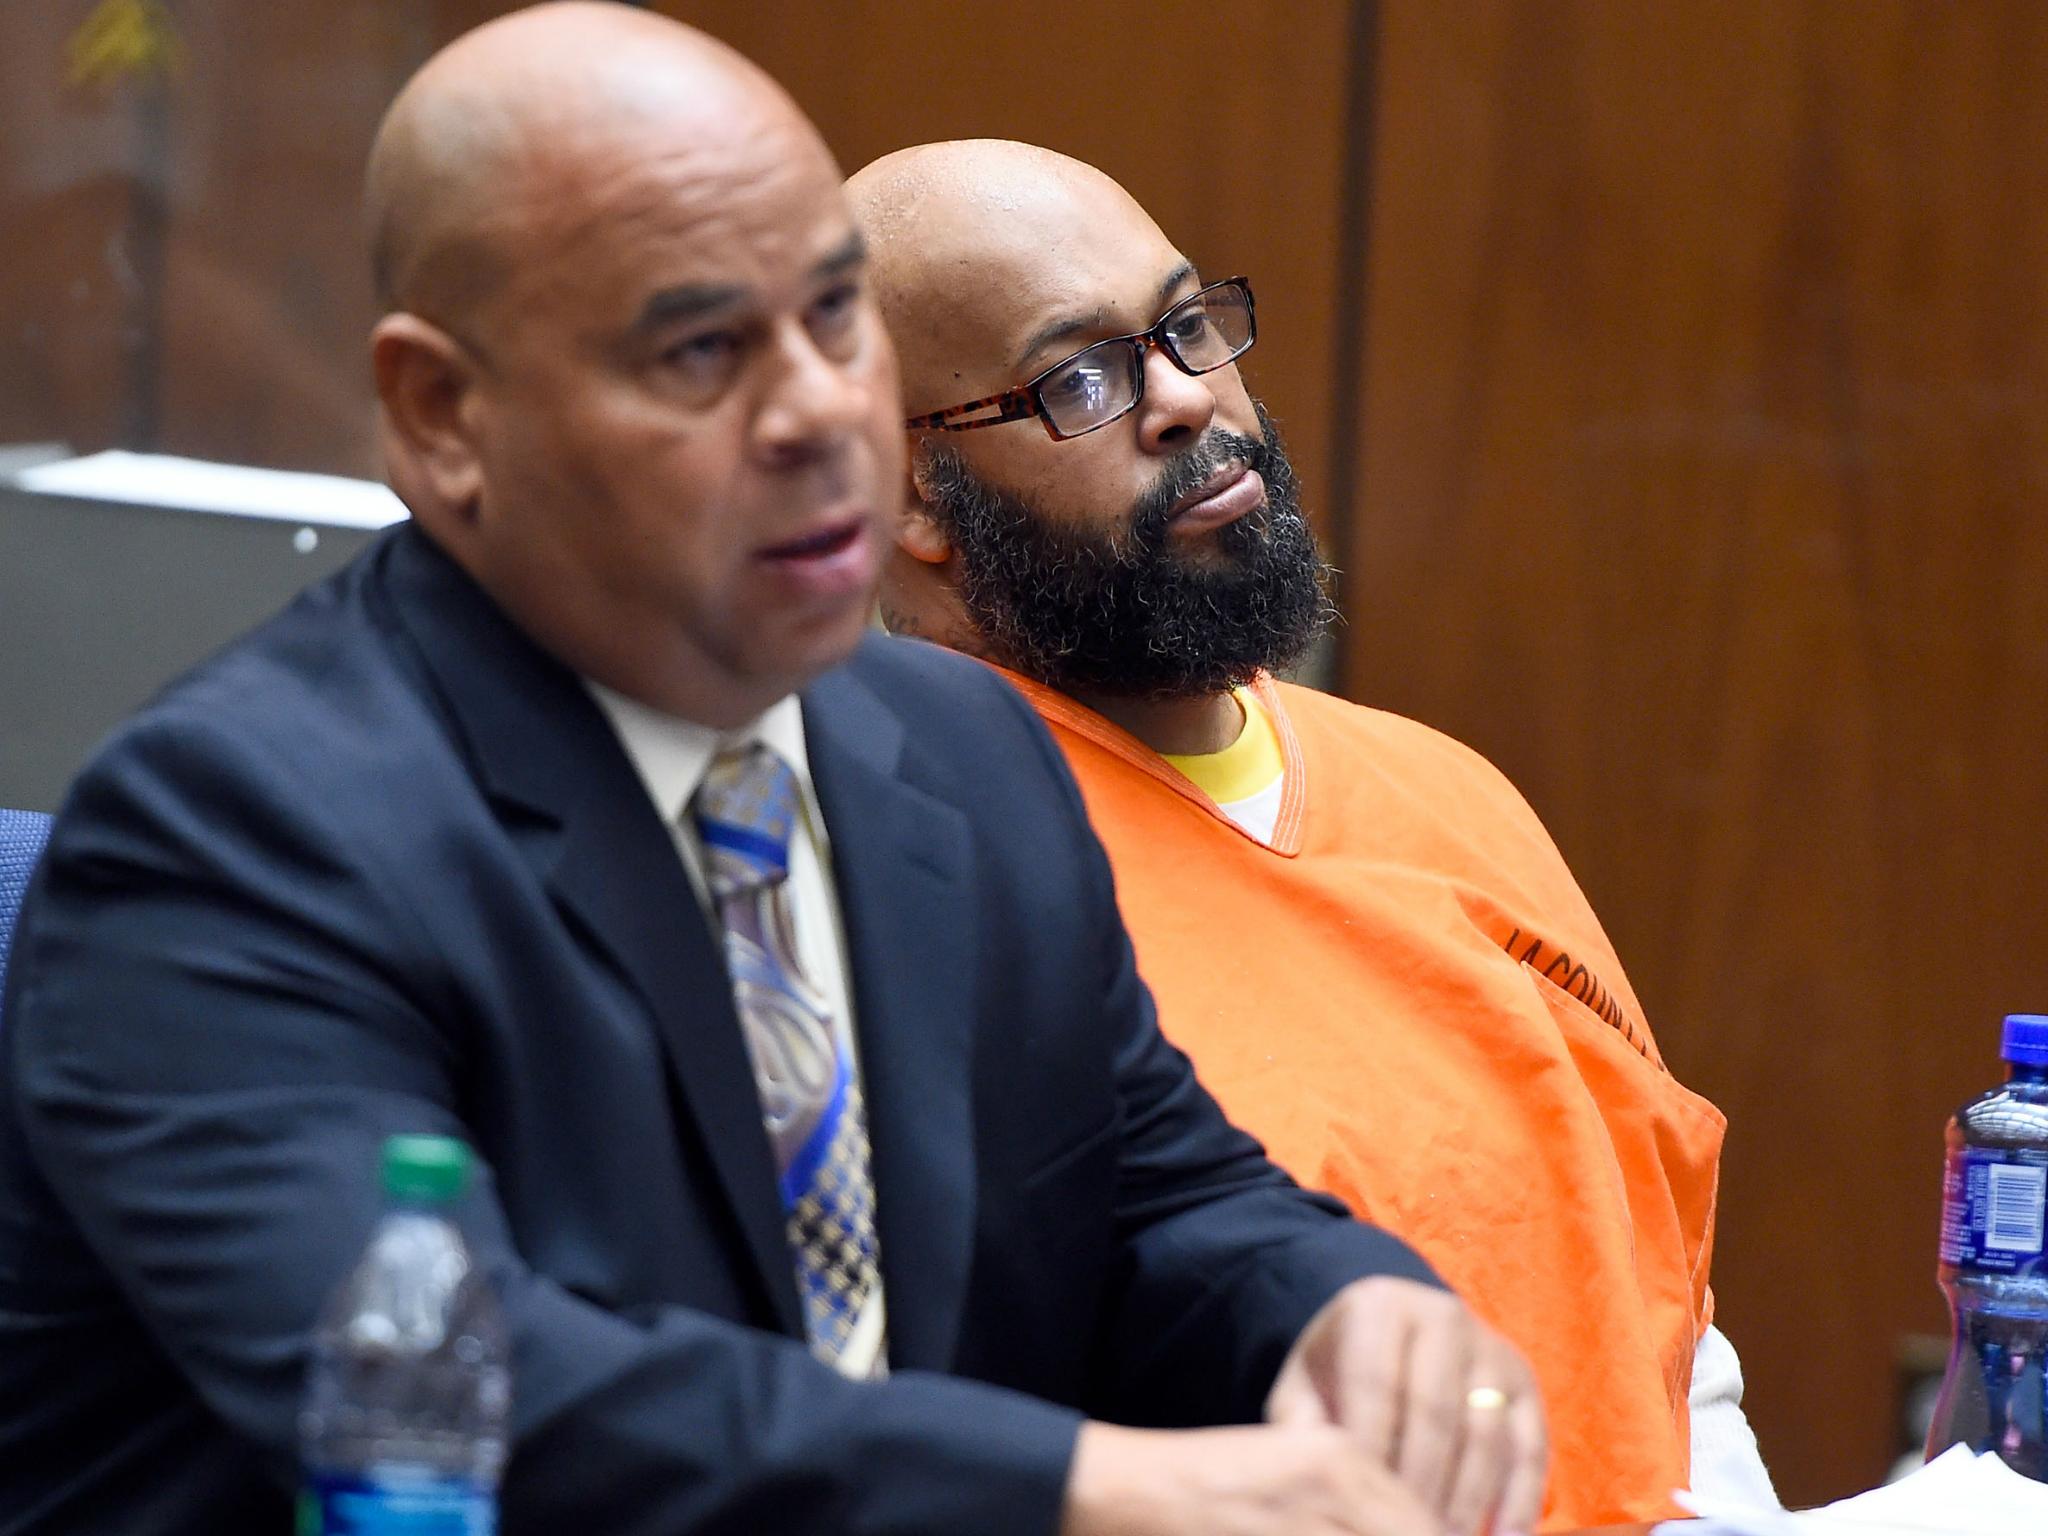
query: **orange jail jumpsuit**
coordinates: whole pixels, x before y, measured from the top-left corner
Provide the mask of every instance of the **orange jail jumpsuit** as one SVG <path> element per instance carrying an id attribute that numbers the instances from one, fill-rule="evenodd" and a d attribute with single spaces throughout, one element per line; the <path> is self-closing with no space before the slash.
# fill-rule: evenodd
<path id="1" fill-rule="evenodd" d="M 1708 1282 L 1723 1115 L 1668 1072 L 1615 952 L 1552 841 L 1519 793 L 1479 754 L 1411 720 L 1263 678 L 1251 689 L 1273 727 L 1283 765 L 1269 846 L 1242 829 L 1167 761 L 1091 710 L 1007 672 L 1048 723 L 1070 762 L 1114 869 L 1121 906 L 1163 1026 L 1234 1120 L 1262 1139 L 1277 1163 L 1413 1244 L 1466 1301 L 1528 1356 L 1543 1391 L 1553 1445 L 1546 1529 L 1653 1518 L 1676 1512 L 1668 1494 L 1688 1482 L 1688 1390 L 1696 1346 L 1712 1315 Z"/>

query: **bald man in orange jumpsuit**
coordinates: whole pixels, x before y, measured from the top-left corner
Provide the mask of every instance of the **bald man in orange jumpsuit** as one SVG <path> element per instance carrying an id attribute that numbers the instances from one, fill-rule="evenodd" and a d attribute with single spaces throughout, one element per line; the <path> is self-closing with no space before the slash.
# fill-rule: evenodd
<path id="1" fill-rule="evenodd" d="M 1708 1274 L 1723 1116 L 1669 1073 L 1609 940 L 1537 817 L 1499 772 L 1471 750 L 1420 724 L 1273 680 L 1303 653 L 1328 613 L 1323 573 L 1281 444 L 1235 367 L 1257 334 L 1249 282 L 1199 273 L 1122 189 L 1096 170 L 1031 146 L 976 140 L 908 149 L 871 165 L 848 184 L 876 260 L 877 293 L 901 354 L 913 452 L 903 525 L 881 598 L 887 626 L 971 653 L 1004 671 L 1054 729 L 1113 861 L 1121 903 L 1164 1026 L 1235 1120 L 1264 1139 L 1276 1161 L 1408 1239 L 1533 1361 L 1551 1418 L 1554 1460 L 1543 1522 L 1553 1528 L 1663 1516 L 1686 1485 L 1773 1497 L 1740 1406 L 1740 1364 L 1713 1324 Z"/>

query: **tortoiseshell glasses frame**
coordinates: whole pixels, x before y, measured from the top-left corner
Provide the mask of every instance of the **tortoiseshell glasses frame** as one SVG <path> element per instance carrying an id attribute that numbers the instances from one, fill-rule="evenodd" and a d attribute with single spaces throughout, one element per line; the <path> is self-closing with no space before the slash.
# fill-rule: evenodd
<path id="1" fill-rule="evenodd" d="M 1254 299 L 1248 278 L 1236 276 L 1207 285 L 1172 306 L 1147 330 L 1099 340 L 1058 361 L 1027 382 L 999 394 L 907 418 L 906 428 L 961 432 L 1036 417 L 1053 440 L 1065 440 L 1098 430 L 1132 412 L 1143 399 L 1145 351 L 1155 347 L 1183 372 L 1195 377 L 1227 365 L 1246 353 L 1256 341 Z M 1080 389 L 1078 399 L 1051 398 L 1051 392 L 1063 385 Z M 1192 319 L 1202 322 L 1197 332 L 1184 329 Z"/>

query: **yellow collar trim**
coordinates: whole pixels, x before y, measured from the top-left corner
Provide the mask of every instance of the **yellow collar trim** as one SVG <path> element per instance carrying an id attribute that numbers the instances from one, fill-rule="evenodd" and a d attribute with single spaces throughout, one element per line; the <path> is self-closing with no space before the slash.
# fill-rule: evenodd
<path id="1" fill-rule="evenodd" d="M 1244 723 L 1235 741 L 1218 752 L 1194 755 L 1165 755 L 1165 760 L 1203 791 L 1215 804 L 1226 805 L 1248 799 L 1269 789 L 1284 776 L 1284 760 L 1278 736 L 1268 713 L 1250 690 L 1241 688 L 1233 693 L 1244 713 Z"/>

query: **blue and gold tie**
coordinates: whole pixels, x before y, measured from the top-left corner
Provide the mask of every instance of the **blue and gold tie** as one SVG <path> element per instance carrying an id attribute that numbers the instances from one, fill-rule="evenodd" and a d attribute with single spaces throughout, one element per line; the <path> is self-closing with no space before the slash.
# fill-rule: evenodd
<path id="1" fill-rule="evenodd" d="M 691 804 L 707 859 L 707 881 L 721 919 L 727 963 L 778 1172 L 789 1240 L 813 1353 L 835 1366 L 864 1310 L 879 1300 L 880 1283 L 869 1145 L 859 1075 L 843 1023 L 804 971 L 797 951 L 787 878 L 789 846 L 801 808 L 795 773 L 769 747 L 754 742 L 719 754 Z"/>

